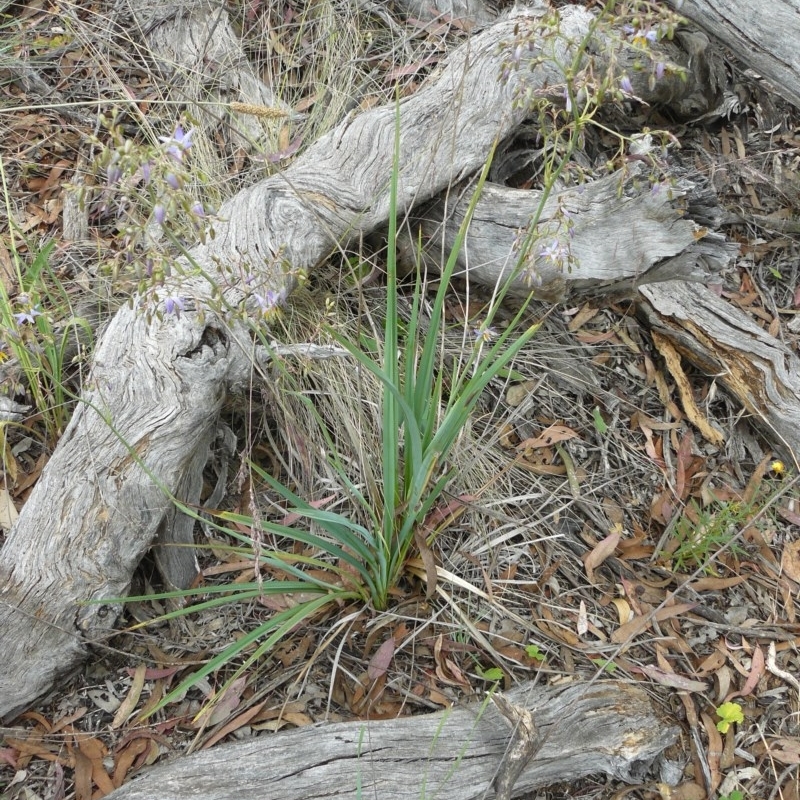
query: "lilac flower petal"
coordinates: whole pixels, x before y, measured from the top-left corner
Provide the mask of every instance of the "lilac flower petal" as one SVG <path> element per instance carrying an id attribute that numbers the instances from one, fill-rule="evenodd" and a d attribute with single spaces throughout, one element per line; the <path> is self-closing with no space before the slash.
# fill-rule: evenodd
<path id="1" fill-rule="evenodd" d="M 31 308 L 27 310 L 13 314 L 14 318 L 18 326 L 26 323 L 31 324 L 35 324 L 35 318 L 41 315 L 41 312 L 35 308 Z"/>
<path id="2" fill-rule="evenodd" d="M 171 295 L 165 298 L 164 303 L 165 312 L 170 315 L 173 314 L 180 317 L 180 312 L 185 310 L 185 301 L 181 296 Z"/>
<path id="3" fill-rule="evenodd" d="M 253 295 L 261 310 L 264 315 L 268 315 L 284 304 L 287 296 L 286 288 L 283 288 L 278 291 L 270 289 L 263 295 L 256 293 Z"/>
<path id="4" fill-rule="evenodd" d="M 474 328 L 472 332 L 475 339 L 487 343 L 493 340 L 498 335 L 495 327 L 482 325 L 481 326 Z"/>
<path id="5" fill-rule="evenodd" d="M 185 131 L 179 123 L 170 137 L 159 137 L 159 141 L 167 145 L 166 153 L 178 162 L 182 162 L 184 152 L 188 151 L 192 145 L 193 130 Z"/>
<path id="6" fill-rule="evenodd" d="M 117 184 L 121 178 L 122 174 L 121 168 L 117 164 L 113 163 L 106 168 L 107 180 L 107 186 L 113 186 Z"/>

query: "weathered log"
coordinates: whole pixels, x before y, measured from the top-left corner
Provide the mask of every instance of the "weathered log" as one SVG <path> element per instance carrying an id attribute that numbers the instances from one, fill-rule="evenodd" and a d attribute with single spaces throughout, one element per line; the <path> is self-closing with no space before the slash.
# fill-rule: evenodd
<path id="1" fill-rule="evenodd" d="M 168 797 L 172 800 L 238 800 L 243 797 L 279 797 L 283 800 L 314 800 L 335 796 L 339 798 L 388 797 L 397 800 L 434 796 L 440 800 L 475 800 L 495 797 L 494 782 L 502 767 L 510 736 L 508 726 L 492 704 L 485 708 L 472 706 L 429 715 L 385 721 L 341 723 L 304 728 L 219 747 L 155 767 L 108 796 L 108 800 L 150 800 L 154 797 Z M 553 783 L 600 773 L 631 783 L 642 782 L 655 759 L 677 739 L 679 731 L 656 714 L 645 692 L 632 685 L 610 682 L 587 687 L 579 684 L 560 690 L 519 687 L 507 693 L 506 699 L 532 711 L 543 745 L 516 781 L 513 796 Z"/>
<path id="2" fill-rule="evenodd" d="M 86 656 L 88 645 L 112 631 L 120 608 L 108 599 L 125 595 L 135 567 L 158 535 L 164 544 L 187 539 L 187 527 L 177 533 L 167 517 L 174 512 L 173 497 L 188 503 L 196 502 L 199 470 L 206 457 L 226 391 L 246 384 L 251 365 L 252 341 L 242 318 L 247 309 L 258 311 L 258 296 L 290 292 L 299 274 L 311 270 L 334 249 L 387 222 L 396 123 L 400 128 L 398 208 L 403 212 L 471 174 L 483 164 L 494 142 L 515 130 L 527 112 L 514 100 L 523 87 L 559 92 L 564 68 L 591 26 L 592 16 L 583 8 L 562 9 L 560 27 L 542 44 L 539 13 L 520 13 L 478 33 L 448 58 L 439 73 L 412 97 L 348 119 L 308 149 L 289 169 L 241 192 L 221 207 L 216 238 L 192 251 L 192 263 L 176 263 L 171 284 L 151 291 L 117 313 L 97 346 L 89 379 L 73 419 L 27 502 L 0 555 L 0 717 L 25 707 Z M 546 53 L 547 59 L 510 75 L 508 82 L 497 79 L 516 48 L 517 36 L 530 38 L 535 44 L 527 59 Z M 169 581 L 181 586 L 195 567 L 190 548 L 177 549 L 162 563 Z M 186 309 L 179 315 L 164 313 L 169 296 L 181 298 Z M 702 86 L 689 75 L 685 90 L 703 96 Z M 602 68 L 604 38 L 596 50 L 597 68 Z M 638 92 L 647 92 L 646 76 Z"/>
<path id="3" fill-rule="evenodd" d="M 276 97 L 274 92 L 262 82 L 247 58 L 240 40 L 234 32 L 225 6 L 199 1 L 171 4 L 150 0 L 117 0 L 115 7 L 117 23 L 127 31 L 132 27 L 149 59 L 154 59 L 165 78 L 165 86 L 174 102 L 188 105 L 204 127 L 215 130 L 224 121 L 229 122 L 232 138 L 237 145 L 249 149 L 256 145 L 267 147 L 278 140 L 274 118 L 266 124 L 257 116 L 240 112 L 236 105 L 271 109 L 289 119 L 293 116 L 290 108 Z"/>
<path id="4" fill-rule="evenodd" d="M 680 354 L 709 376 L 713 376 L 752 416 L 752 421 L 777 451 L 800 466 L 800 360 L 791 349 L 757 325 L 747 314 L 719 297 L 705 287 L 676 281 L 640 287 L 640 312 L 652 330 L 670 340 Z"/>
<path id="5" fill-rule="evenodd" d="M 537 299 L 559 302 L 569 297 L 631 294 L 637 285 L 666 280 L 706 281 L 727 264 L 738 248 L 725 242 L 724 237 L 706 228 L 718 209 L 704 179 L 698 174 L 688 175 L 651 186 L 643 164 L 635 164 L 613 175 L 547 196 L 542 206 L 533 243 L 527 247 L 527 256 L 521 257 L 520 244 L 542 202 L 542 193 L 487 184 L 479 199 L 457 262 L 462 274 L 472 282 L 499 287 L 507 284 L 513 293 L 533 293 Z M 401 240 L 403 265 L 412 270 L 417 254 L 417 231 L 422 233 L 429 268 L 441 263 L 441 254 L 450 252 L 471 200 L 468 192 L 455 202 L 438 199 L 411 220 L 408 233 Z"/>
<path id="6" fill-rule="evenodd" d="M 783 97 L 800 109 L 800 61 L 797 48 L 800 11 L 800 0 L 751 0 L 744 2 L 737 0 L 668 0 L 669 4 L 690 20 L 726 45 L 742 61 L 768 80 Z"/>

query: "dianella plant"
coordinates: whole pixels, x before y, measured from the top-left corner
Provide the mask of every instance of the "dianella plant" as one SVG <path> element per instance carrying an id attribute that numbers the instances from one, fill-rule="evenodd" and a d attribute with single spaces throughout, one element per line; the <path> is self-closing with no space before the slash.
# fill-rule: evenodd
<path id="1" fill-rule="evenodd" d="M 481 324 L 473 330 L 468 353 L 458 366 L 445 371 L 440 359 L 446 293 L 488 170 L 488 164 L 479 178 L 468 212 L 441 273 L 433 301 L 425 304 L 425 280 L 419 269 L 412 289 L 410 319 L 401 320 L 397 269 L 399 116 L 395 137 L 395 163 L 390 179 L 389 244 L 386 265 L 387 297 L 382 342 L 371 348 L 332 329 L 327 333 L 352 360 L 354 368 L 370 374 L 380 386 L 382 425 L 379 480 L 369 482 L 365 488 L 351 478 L 330 440 L 330 463 L 351 510 L 332 511 L 321 508 L 257 465 L 251 464 L 254 477 L 281 499 L 284 513 L 281 522 L 268 521 L 260 514 L 217 512 L 214 525 L 240 543 L 231 548 L 257 561 L 256 572 L 280 573 L 281 580 L 256 579 L 251 583 L 168 592 L 154 597 L 177 599 L 205 594 L 204 601 L 175 609 L 162 619 L 273 595 L 285 606 L 203 666 L 162 701 L 163 705 L 224 664 L 247 652 L 234 677 L 242 673 L 291 631 L 326 610 L 357 602 L 363 610 L 382 611 L 389 607 L 391 594 L 403 577 L 410 557 L 422 554 L 429 591 L 438 576 L 429 547 L 438 530 L 426 522 L 431 511 L 441 503 L 454 478 L 448 457 L 488 384 L 504 372 L 539 327 L 523 323 L 524 306 L 499 334 L 491 324 L 504 292 L 499 291 Z M 266 539 L 284 546 L 266 548 Z M 317 414 L 322 433 L 326 436 L 324 422 Z"/>

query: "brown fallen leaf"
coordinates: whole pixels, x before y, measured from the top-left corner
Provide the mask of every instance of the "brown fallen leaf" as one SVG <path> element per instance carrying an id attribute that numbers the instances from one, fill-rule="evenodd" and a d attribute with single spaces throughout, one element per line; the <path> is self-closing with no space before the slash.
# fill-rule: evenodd
<path id="1" fill-rule="evenodd" d="M 91 760 L 79 751 L 76 751 L 74 755 L 75 768 L 74 773 L 74 787 L 76 800 L 92 800 L 92 765 Z"/>
<path id="2" fill-rule="evenodd" d="M 760 646 L 756 646 L 753 655 L 751 663 L 751 669 L 744 686 L 741 690 L 730 694 L 726 698 L 726 702 L 738 697 L 745 697 L 751 694 L 756 687 L 765 669 L 765 656 Z"/>
<path id="3" fill-rule="evenodd" d="M 596 586 L 594 570 L 598 568 L 604 561 L 614 553 L 621 537 L 621 529 L 616 529 L 603 539 L 588 553 L 584 557 L 584 565 L 589 582 Z"/>
<path id="4" fill-rule="evenodd" d="M 231 733 L 248 724 L 261 710 L 268 701 L 265 700 L 240 714 L 223 725 L 204 741 L 200 749 L 208 749 Z"/>
<path id="5" fill-rule="evenodd" d="M 697 783 L 692 782 L 681 784 L 676 787 L 666 787 L 668 790 L 668 794 L 662 793 L 662 796 L 671 800 L 706 800 L 707 796 L 706 790 Z"/>
<path id="6" fill-rule="evenodd" d="M 578 433 L 569 427 L 561 425 L 553 424 L 543 431 L 539 436 L 526 439 L 516 446 L 516 450 L 522 451 L 550 446 L 555 443 L 572 439 L 578 437 Z"/>
<path id="7" fill-rule="evenodd" d="M 242 693 L 247 683 L 247 676 L 241 676 L 224 689 L 221 697 L 213 699 L 210 716 L 201 712 L 194 725 L 200 730 L 206 726 L 214 726 L 228 719 L 233 712 L 240 705 L 242 698 Z"/>
<path id="8" fill-rule="evenodd" d="M 694 692 L 704 692 L 708 690 L 707 684 L 678 674 L 673 672 L 668 672 L 653 665 L 645 665 L 638 668 L 641 672 L 660 684 L 665 686 L 669 686 L 680 690 Z"/>
<path id="9" fill-rule="evenodd" d="M 775 740 L 770 748 L 769 753 L 770 757 L 784 764 L 791 765 L 800 764 L 800 740 L 792 738 L 784 738 Z"/>
<path id="10" fill-rule="evenodd" d="M 113 791 L 115 787 L 111 778 L 106 771 L 103 761 L 108 754 L 106 746 L 98 739 L 93 737 L 83 739 L 79 734 L 77 738 L 79 752 L 76 751 L 76 773 L 77 771 L 78 757 L 79 753 L 88 759 L 91 765 L 91 780 L 100 791 L 100 797 Z"/>
<path id="11" fill-rule="evenodd" d="M 722 781 L 722 776 L 720 766 L 723 750 L 722 737 L 716 726 L 715 721 L 706 713 L 701 713 L 700 718 L 708 739 L 707 756 L 707 762 L 710 770 L 711 784 L 709 788 L 712 797 L 716 795 L 716 791 Z"/>
<path id="12" fill-rule="evenodd" d="M 625 642 L 648 629 L 652 624 L 653 620 L 662 621 L 674 617 L 692 610 L 696 604 L 692 603 L 683 603 L 665 607 L 660 609 L 652 615 L 648 614 L 643 616 L 638 616 L 626 624 L 621 626 L 611 634 L 611 640 L 613 643 L 620 644 Z"/>
<path id="13" fill-rule="evenodd" d="M 147 752 L 150 746 L 150 741 L 144 737 L 139 737 L 128 741 L 123 747 L 118 749 L 115 755 L 113 777 L 113 781 L 115 788 L 119 788 L 123 784 L 128 773 L 136 762 L 143 754 Z"/>
<path id="14" fill-rule="evenodd" d="M 395 651 L 396 643 L 394 637 L 388 637 L 381 645 L 371 659 L 367 670 L 368 676 L 373 681 L 386 674 L 393 657 Z"/>
<path id="15" fill-rule="evenodd" d="M 800 540 L 792 542 L 787 542 L 784 546 L 781 557 L 781 569 L 784 574 L 796 583 L 800 583 Z"/>
<path id="16" fill-rule="evenodd" d="M 125 699 L 118 708 L 110 727 L 113 730 L 120 728 L 134 711 L 139 701 L 144 684 L 147 671 L 146 663 L 140 663 L 136 668 L 129 691 Z"/>

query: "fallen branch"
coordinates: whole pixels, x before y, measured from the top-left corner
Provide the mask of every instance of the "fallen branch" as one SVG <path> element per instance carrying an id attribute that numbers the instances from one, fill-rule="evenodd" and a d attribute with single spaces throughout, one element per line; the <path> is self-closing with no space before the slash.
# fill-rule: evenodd
<path id="1" fill-rule="evenodd" d="M 529 257 L 520 265 L 520 244 L 541 202 L 543 193 L 486 185 L 478 202 L 458 262 L 462 275 L 471 281 L 493 287 L 509 283 L 512 293 L 527 294 L 532 291 L 537 299 L 560 303 L 567 298 L 630 295 L 638 285 L 667 280 L 707 281 L 730 261 L 738 248 L 726 242 L 723 236 L 705 228 L 720 209 L 700 174 L 682 175 L 679 170 L 671 174 L 675 182 L 665 181 L 651 188 L 644 165 L 634 164 L 617 173 L 549 196 L 543 205 Z M 445 254 L 450 252 L 469 205 L 470 195 L 456 201 L 439 199 L 410 221 L 410 233 L 401 239 L 401 259 L 408 271 L 413 269 L 417 258 L 417 233 L 421 232 L 428 267 L 435 269 Z"/>
<path id="2" fill-rule="evenodd" d="M 350 722 L 304 728 L 210 749 L 154 768 L 106 797 L 110 800 L 150 800 L 154 797 L 168 797 L 174 800 L 229 800 L 266 795 L 287 800 L 315 800 L 334 796 L 338 798 L 387 797 L 397 800 L 436 796 L 437 800 L 472 800 L 495 797 L 495 779 L 503 769 L 513 735 L 498 710 L 490 704 L 485 708 L 474 706 L 428 715 L 374 722 Z M 644 690 L 624 683 L 608 682 L 587 687 L 579 684 L 560 690 L 520 687 L 506 694 L 507 701 L 532 712 L 543 745 L 514 780 L 513 797 L 543 786 L 600 773 L 631 783 L 641 783 L 656 758 L 678 738 L 679 730 L 658 716 Z"/>
<path id="3" fill-rule="evenodd" d="M 734 52 L 736 56 L 770 81 L 778 92 L 800 109 L 800 67 L 797 60 L 798 0 L 753 0 L 743 3 L 738 0 L 667 0 L 683 15 L 718 39 Z"/>

